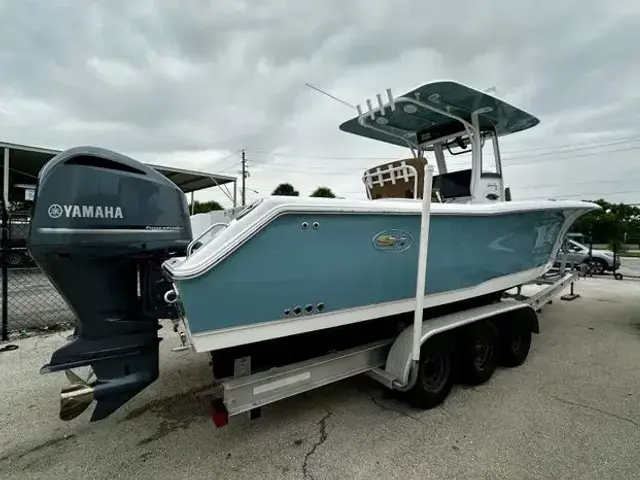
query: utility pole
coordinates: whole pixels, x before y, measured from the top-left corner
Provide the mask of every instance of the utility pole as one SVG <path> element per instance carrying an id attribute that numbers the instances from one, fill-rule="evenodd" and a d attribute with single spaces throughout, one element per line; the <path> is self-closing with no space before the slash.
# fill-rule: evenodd
<path id="1" fill-rule="evenodd" d="M 242 206 L 244 207 L 246 204 L 246 178 L 247 174 L 246 169 L 246 160 L 244 148 L 241 153 L 242 175 Z"/>

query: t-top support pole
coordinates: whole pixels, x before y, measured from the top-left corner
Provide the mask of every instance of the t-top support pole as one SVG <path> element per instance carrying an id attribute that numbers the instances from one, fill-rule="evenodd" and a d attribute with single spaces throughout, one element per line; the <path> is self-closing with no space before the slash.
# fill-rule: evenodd
<path id="1" fill-rule="evenodd" d="M 431 209 L 431 196 L 434 168 L 430 163 L 425 166 L 421 215 L 421 222 L 418 261 L 416 289 L 416 303 L 414 315 L 412 361 L 417 364 L 420 358 L 421 340 L 423 316 L 424 304 L 424 297 L 426 293 L 426 284 L 427 262 L 428 247 L 430 223 Z M 418 368 L 415 364 L 413 368 Z"/>

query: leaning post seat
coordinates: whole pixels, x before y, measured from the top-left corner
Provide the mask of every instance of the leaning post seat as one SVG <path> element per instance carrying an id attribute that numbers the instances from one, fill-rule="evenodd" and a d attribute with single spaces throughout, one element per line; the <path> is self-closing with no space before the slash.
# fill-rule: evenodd
<path id="1" fill-rule="evenodd" d="M 391 198 L 402 198 L 421 199 L 423 190 L 424 178 L 424 169 L 428 162 L 425 158 L 408 158 L 391 161 L 366 170 L 363 176 L 363 182 L 367 189 L 367 193 L 370 199 Z M 437 189 L 432 189 L 432 199 L 435 201 L 441 201 Z"/>

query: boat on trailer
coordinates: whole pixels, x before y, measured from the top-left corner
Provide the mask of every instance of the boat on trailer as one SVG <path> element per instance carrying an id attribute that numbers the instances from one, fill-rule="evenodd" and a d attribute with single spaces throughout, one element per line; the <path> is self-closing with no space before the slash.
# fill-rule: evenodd
<path id="1" fill-rule="evenodd" d="M 464 382 L 479 383 L 488 380 L 498 363 L 517 365 L 527 357 L 532 333 L 538 331 L 536 310 L 576 279 L 574 272 L 559 276 L 532 299 L 504 299 L 504 292 L 544 276 L 552 268 L 564 236 L 578 217 L 600 206 L 582 201 L 506 201 L 498 138 L 536 126 L 538 119 L 486 93 L 452 82 L 432 82 L 395 98 L 389 89 L 386 104 L 378 94 L 376 107 L 367 99 L 368 108 L 339 127 L 346 132 L 409 148 L 413 156 L 377 166 L 363 173 L 367 200 L 287 197 L 268 197 L 251 204 L 228 223 L 214 223 L 194 237 L 184 196 L 171 182 L 137 161 L 107 150 L 83 147 L 62 152 L 40 172 L 29 239 L 30 253 L 75 312 L 79 325 L 70 343 L 55 352 L 43 372 L 66 371 L 72 384 L 62 391 L 61 419 L 75 418 L 96 399 L 92 420 L 105 418 L 158 378 L 158 320 L 172 319 L 187 349 L 211 354 L 215 382 L 221 387 L 212 403 L 216 425 L 226 424 L 229 417 L 364 371 L 387 387 L 403 392 L 415 404 L 427 409 L 444 401 L 459 371 Z M 471 153 L 470 169 L 450 172 L 445 154 Z M 97 379 L 91 383 L 70 372 L 72 368 L 90 365 Z M 485 145 L 493 149 L 493 169 L 488 169 L 483 152 Z M 439 172 L 435 176 L 426 154 L 433 154 Z M 95 215 L 98 208 L 121 215 Z"/>

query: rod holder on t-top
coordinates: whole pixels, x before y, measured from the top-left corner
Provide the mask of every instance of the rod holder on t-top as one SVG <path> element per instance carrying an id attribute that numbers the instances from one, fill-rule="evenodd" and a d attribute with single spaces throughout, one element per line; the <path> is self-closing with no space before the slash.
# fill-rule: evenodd
<path id="1" fill-rule="evenodd" d="M 382 116 L 386 115 L 385 114 L 383 106 L 382 98 L 380 94 L 376 94 L 377 99 L 380 111 Z"/>
<path id="2" fill-rule="evenodd" d="M 391 111 L 393 112 L 396 110 L 395 101 L 393 97 L 391 89 L 387 87 L 386 91 L 389 101 L 389 106 Z M 378 105 L 379 111 L 381 116 L 385 116 L 385 107 L 383 103 L 381 94 L 376 94 Z M 372 119 L 370 120 L 375 120 L 375 114 L 373 109 L 371 100 L 366 98 L 366 102 L 368 109 L 367 115 Z M 357 103 L 356 107 L 359 117 L 363 116 L 362 106 Z"/>

